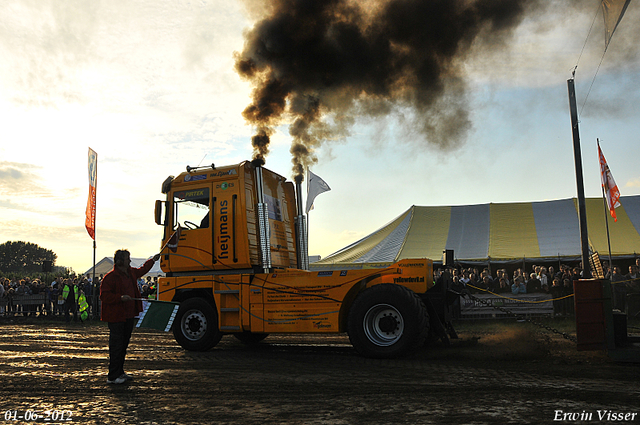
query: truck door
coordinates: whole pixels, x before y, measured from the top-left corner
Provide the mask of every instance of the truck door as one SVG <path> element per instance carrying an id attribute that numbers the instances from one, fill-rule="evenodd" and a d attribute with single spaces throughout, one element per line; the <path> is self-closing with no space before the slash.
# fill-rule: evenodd
<path id="1" fill-rule="evenodd" d="M 213 241 L 213 262 L 214 268 L 222 270 L 228 270 L 243 267 L 250 267 L 250 264 L 245 260 L 243 238 L 238 238 L 239 230 L 238 219 L 239 211 L 238 190 L 239 186 L 236 180 L 214 182 L 214 196 L 212 201 L 213 221 Z"/>
<path id="2" fill-rule="evenodd" d="M 175 191 L 173 195 L 173 226 L 174 230 L 180 225 L 181 230 L 177 248 L 175 253 L 169 255 L 170 271 L 212 270 L 212 240 L 211 217 L 211 189 L 209 185 L 187 189 Z"/>

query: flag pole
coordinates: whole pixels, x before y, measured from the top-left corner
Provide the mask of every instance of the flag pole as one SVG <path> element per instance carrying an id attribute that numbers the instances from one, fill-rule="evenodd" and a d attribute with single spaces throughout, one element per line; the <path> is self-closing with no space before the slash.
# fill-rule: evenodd
<path id="1" fill-rule="evenodd" d="M 611 248 L 610 239 L 610 235 L 608 223 L 608 219 L 607 202 L 605 193 L 604 189 L 604 185 L 602 188 L 603 200 L 604 211 L 605 217 L 606 229 L 608 245 L 609 255 L 609 265 L 611 273 L 613 269 L 612 259 Z"/>
<path id="2" fill-rule="evenodd" d="M 94 320 L 97 316 L 98 304 L 98 296 L 96 284 L 96 253 L 97 249 L 96 236 L 96 231 L 95 220 L 97 209 L 97 156 L 96 154 L 95 173 L 96 177 L 94 183 L 95 192 L 94 205 L 94 215 L 93 256 L 92 283 L 91 281 L 92 293 L 92 308 Z"/>
<path id="3" fill-rule="evenodd" d="M 576 100 L 574 80 L 575 74 L 574 69 L 574 75 L 567 81 L 570 107 L 571 122 L 572 128 L 575 166 L 577 188 L 579 224 L 581 240 L 581 254 L 583 270 L 583 279 L 591 279 L 591 274 L 589 260 L 589 247 L 587 226 L 586 213 L 586 202 L 584 192 L 584 186 L 582 164 Z"/>
<path id="4" fill-rule="evenodd" d="M 608 243 L 609 257 L 609 265 L 610 273 L 613 273 L 613 267 L 611 249 L 610 239 L 610 235 L 608 223 L 608 216 L 609 212 L 608 209 L 608 204 L 607 200 L 604 185 L 604 181 L 601 185 L 603 198 L 603 203 L 605 218 L 607 238 Z M 597 138 L 597 144 L 599 149 L 599 138 Z M 607 178 L 606 173 L 604 173 L 605 179 Z M 602 175 L 602 170 L 601 173 Z"/>
<path id="5" fill-rule="evenodd" d="M 306 211 L 305 207 L 306 221 L 306 227 L 305 232 L 306 232 L 307 254 L 307 265 L 308 267 L 309 243 L 309 237 L 310 225 L 309 223 L 310 211 Z M 307 166 L 306 180 L 307 192 L 307 198 L 308 200 L 309 192 L 309 184 L 310 180 L 309 169 Z M 302 203 L 304 204 L 306 208 L 306 203 Z"/>
<path id="6" fill-rule="evenodd" d="M 94 238 L 93 243 L 93 260 L 92 279 L 91 283 L 92 293 L 92 317 L 96 319 L 97 309 L 97 292 L 98 288 L 96 284 L 96 269 L 95 271 L 96 263 L 96 241 Z"/>

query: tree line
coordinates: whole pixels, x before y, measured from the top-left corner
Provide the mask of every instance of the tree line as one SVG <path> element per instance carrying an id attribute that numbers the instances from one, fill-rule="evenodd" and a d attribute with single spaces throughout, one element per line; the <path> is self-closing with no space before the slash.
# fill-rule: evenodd
<path id="1" fill-rule="evenodd" d="M 33 243 L 21 241 L 9 241 L 0 245 L 0 273 L 6 274 L 11 273 L 19 273 L 27 275 L 34 273 L 41 273 L 45 271 L 45 263 L 50 261 L 49 265 L 53 267 L 57 258 L 57 254 L 50 250 L 41 247 Z"/>

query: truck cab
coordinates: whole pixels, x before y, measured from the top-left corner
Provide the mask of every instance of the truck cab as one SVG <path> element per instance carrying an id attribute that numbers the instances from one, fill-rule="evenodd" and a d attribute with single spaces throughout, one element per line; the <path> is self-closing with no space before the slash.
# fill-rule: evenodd
<path id="1" fill-rule="evenodd" d="M 260 246 L 259 227 L 268 224 L 269 254 L 272 268 L 296 267 L 296 247 L 294 238 L 295 198 L 293 183 L 274 173 L 262 168 L 263 203 L 265 211 L 259 210 L 256 180 L 256 167 L 249 161 L 233 166 L 217 168 L 212 167 L 193 169 L 174 178 L 168 178 L 162 186 L 167 196 L 167 201 L 157 201 L 156 221 L 164 225 L 164 239 L 170 238 L 180 227 L 177 249 L 172 255 L 168 252 L 162 257 L 161 268 L 168 276 L 179 275 L 184 273 L 239 270 L 252 271 L 263 266 L 261 259 L 262 249 L 268 249 Z M 267 217 L 259 217 L 264 213 Z"/>

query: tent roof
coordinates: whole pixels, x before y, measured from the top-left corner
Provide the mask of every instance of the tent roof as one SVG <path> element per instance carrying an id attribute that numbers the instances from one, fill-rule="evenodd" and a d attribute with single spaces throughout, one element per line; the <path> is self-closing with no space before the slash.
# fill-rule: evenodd
<path id="1" fill-rule="evenodd" d="M 406 258 L 429 258 L 440 260 L 445 249 L 452 249 L 457 261 L 488 261 L 497 262 L 527 259 L 532 260 L 580 258 L 581 250 L 577 200 L 575 198 L 541 202 L 513 203 L 493 203 L 477 205 L 424 207 L 414 205 L 398 217 L 372 234 L 313 264 L 391 262 Z M 616 209 L 617 221 L 609 220 L 612 257 L 633 256 L 640 252 L 640 195 L 620 197 L 621 207 Z M 588 232 L 591 248 L 603 256 L 609 253 L 606 233 L 605 212 L 602 198 L 587 198 L 586 203 Z"/>

